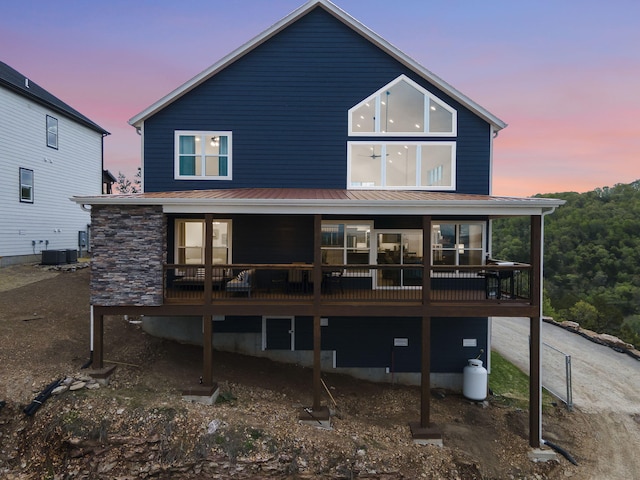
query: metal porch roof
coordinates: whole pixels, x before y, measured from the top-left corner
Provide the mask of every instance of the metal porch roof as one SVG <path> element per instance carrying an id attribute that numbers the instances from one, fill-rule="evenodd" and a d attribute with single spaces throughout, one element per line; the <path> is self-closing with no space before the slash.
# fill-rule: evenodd
<path id="1" fill-rule="evenodd" d="M 82 205 L 159 205 L 168 213 L 237 213 L 290 214 L 349 214 L 354 215 L 385 214 L 406 215 L 410 214 L 431 215 L 481 215 L 486 216 L 535 215 L 550 211 L 566 202 L 562 200 L 532 197 L 505 197 L 425 191 L 413 191 L 317 189 L 249 188 L 245 189 L 229 189 L 199 190 L 74 197 L 70 200 Z"/>

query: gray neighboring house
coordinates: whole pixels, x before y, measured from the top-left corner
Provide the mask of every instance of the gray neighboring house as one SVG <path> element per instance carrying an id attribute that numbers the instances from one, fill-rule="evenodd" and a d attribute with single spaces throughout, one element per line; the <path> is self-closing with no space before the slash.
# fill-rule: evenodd
<path id="1" fill-rule="evenodd" d="M 43 251 L 87 249 L 90 215 L 68 200 L 71 195 L 96 195 L 103 191 L 103 140 L 109 132 L 7 64 L 0 61 L 0 266 L 41 260 Z"/>

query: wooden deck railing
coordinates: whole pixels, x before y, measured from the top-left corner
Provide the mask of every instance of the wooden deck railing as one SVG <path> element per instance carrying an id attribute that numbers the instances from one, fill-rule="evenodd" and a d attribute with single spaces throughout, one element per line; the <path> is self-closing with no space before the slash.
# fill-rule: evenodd
<path id="1" fill-rule="evenodd" d="M 217 265 L 212 268 L 211 292 L 205 292 L 205 265 L 182 265 L 170 264 L 164 266 L 164 297 L 166 303 L 202 303 L 208 293 L 213 300 L 269 302 L 273 301 L 312 302 L 314 298 L 313 264 L 245 264 Z M 423 264 L 406 265 L 322 265 L 320 300 L 324 302 L 422 302 Z M 531 302 L 531 266 L 524 264 L 507 265 L 459 266 L 432 266 L 430 286 L 430 301 L 453 303 L 480 302 L 498 303 Z"/>

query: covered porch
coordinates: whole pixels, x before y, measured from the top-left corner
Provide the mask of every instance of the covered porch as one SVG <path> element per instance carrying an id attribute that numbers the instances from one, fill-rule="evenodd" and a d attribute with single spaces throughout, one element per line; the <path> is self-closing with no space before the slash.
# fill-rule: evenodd
<path id="1" fill-rule="evenodd" d="M 539 321 L 541 314 L 541 267 L 543 214 L 552 211 L 559 203 L 545 199 L 521 199 L 418 192 L 281 191 L 177 192 L 77 199 L 78 203 L 91 204 L 99 243 L 95 243 L 92 288 L 94 347 L 94 368 L 102 369 L 104 317 L 110 315 L 188 315 L 202 317 L 203 363 L 202 384 L 185 390 L 192 395 L 207 395 L 217 387 L 213 374 L 213 317 L 223 315 L 290 315 L 310 316 L 313 320 L 313 350 L 314 366 L 311 411 L 323 414 L 320 355 L 322 338 L 321 319 L 327 317 L 368 317 L 399 316 L 421 318 L 421 415 L 411 428 L 415 440 L 437 440 L 439 435 L 430 417 L 430 386 L 431 318 L 439 317 L 513 316 L 530 318 L 532 347 L 530 430 L 530 444 L 539 447 L 540 429 Z M 223 218 L 235 218 L 240 215 L 296 216 L 307 220 L 311 227 L 306 245 L 309 255 L 300 262 L 215 262 L 214 221 Z M 327 262 L 326 242 L 323 238 L 323 223 L 352 218 L 399 218 L 414 218 L 412 230 L 421 232 L 420 262 L 398 264 Z M 508 215 L 529 216 L 531 254 L 529 264 L 488 261 L 487 235 L 477 262 L 470 264 L 438 264 L 439 248 L 434 248 L 433 225 L 449 218 L 471 220 L 486 224 L 489 233 L 491 219 Z M 178 255 L 170 252 L 172 221 L 178 218 L 201 218 L 204 230 L 201 263 L 177 263 Z M 135 229 L 144 228 L 149 242 L 130 242 L 119 251 L 102 233 L 125 228 L 118 217 L 137 218 Z M 250 246 L 250 240 L 234 238 L 234 258 L 251 258 L 241 253 L 241 246 Z M 157 261 L 148 261 L 140 272 L 135 258 L 149 257 L 150 250 Z M 459 242 L 454 249 L 463 249 Z"/>

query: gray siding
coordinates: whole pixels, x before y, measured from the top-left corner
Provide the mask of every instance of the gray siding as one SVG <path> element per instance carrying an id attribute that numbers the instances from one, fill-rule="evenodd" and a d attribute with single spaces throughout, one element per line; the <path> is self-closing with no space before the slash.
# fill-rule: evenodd
<path id="1" fill-rule="evenodd" d="M 93 130 L 7 89 L 0 86 L 0 257 L 22 256 L 40 252 L 44 249 L 78 249 L 78 231 L 86 229 L 91 217 L 69 198 L 75 195 L 97 195 L 101 193 L 102 162 L 102 134 Z M 34 203 L 20 203 L 19 168 L 25 168 L 34 171 Z M 46 114 L 58 118 L 59 142 L 58 150 L 46 146 Z M 34 239 L 37 246 L 31 246 Z"/>

